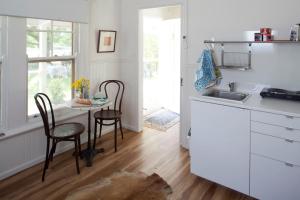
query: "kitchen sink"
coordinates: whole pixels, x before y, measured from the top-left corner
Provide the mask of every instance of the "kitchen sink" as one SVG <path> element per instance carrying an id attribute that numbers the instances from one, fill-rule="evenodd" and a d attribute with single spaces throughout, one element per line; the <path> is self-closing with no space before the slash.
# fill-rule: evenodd
<path id="1" fill-rule="evenodd" d="M 246 101 L 249 96 L 249 94 L 238 92 L 233 92 L 221 90 L 212 90 L 203 95 L 204 96 L 223 99 L 234 101 L 242 102 Z"/>

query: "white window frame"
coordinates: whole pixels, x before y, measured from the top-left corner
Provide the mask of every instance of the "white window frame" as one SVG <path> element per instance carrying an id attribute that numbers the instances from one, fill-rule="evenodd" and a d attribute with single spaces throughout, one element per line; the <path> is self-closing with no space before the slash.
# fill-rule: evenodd
<path id="1" fill-rule="evenodd" d="M 70 56 L 59 56 L 43 57 L 39 57 L 29 58 L 27 54 L 27 72 L 28 70 L 28 64 L 31 63 L 47 62 L 60 61 L 72 61 L 72 79 L 71 77 L 72 82 L 73 82 L 75 78 L 76 68 L 76 58 L 78 45 L 77 44 L 78 38 L 77 40 L 78 35 L 77 33 L 78 29 L 77 24 L 73 22 L 72 23 L 72 32 L 71 30 L 72 36 L 72 55 Z M 26 113 L 27 117 L 27 121 L 35 121 L 40 118 L 40 113 L 38 113 L 30 115 L 28 113 L 28 86 L 27 84 L 26 101 L 27 110 Z M 68 113 L 65 112 L 66 108 L 62 107 L 58 107 L 53 109 L 56 114 L 55 116 L 59 117 Z M 31 31 L 44 32 L 64 32 L 71 33 L 68 31 L 59 31 L 47 30 L 31 29 Z M 27 22 L 26 24 L 26 35 L 28 30 L 27 27 Z M 56 20 L 51 20 L 51 24 L 53 24 L 53 21 L 58 21 Z M 72 98 L 73 96 L 74 95 L 72 91 Z M 28 81 L 27 79 L 27 83 L 28 85 Z"/>
<path id="2" fill-rule="evenodd" d="M 3 65 L 4 60 L 3 57 L 3 38 L 4 30 L 3 32 L 4 27 L 3 29 L 3 23 L 4 25 L 3 20 L 4 19 L 1 15 L 0 18 L 0 130 L 1 132 L 3 122 L 2 119 L 2 101 L 3 97 L 2 92 L 3 92 L 2 88 L 3 82 L 2 83 Z"/>
<path id="3" fill-rule="evenodd" d="M 4 85 L 4 79 L 3 75 L 5 71 L 6 60 L 5 59 L 6 50 L 7 46 L 6 39 L 7 34 L 6 31 L 7 21 L 6 23 L 7 17 L 5 16 L 0 16 L 2 19 L 0 22 L 1 23 L 0 28 L 0 32 L 1 32 L 0 36 L 1 41 L 0 46 L 1 51 L 0 52 L 0 134 L 6 127 L 6 122 L 4 121 L 6 113 L 6 110 L 3 109 L 7 106 L 5 106 L 5 101 L 6 101 L 4 97 L 6 96 L 5 93 L 3 85 Z"/>

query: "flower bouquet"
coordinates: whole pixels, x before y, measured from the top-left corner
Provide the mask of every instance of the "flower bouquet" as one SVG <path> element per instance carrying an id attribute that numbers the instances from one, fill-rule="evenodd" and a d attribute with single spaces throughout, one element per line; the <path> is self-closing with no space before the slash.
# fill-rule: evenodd
<path id="1" fill-rule="evenodd" d="M 77 80 L 72 84 L 72 87 L 75 91 L 76 101 L 77 103 L 86 104 L 91 104 L 91 103 L 89 99 L 89 94 L 90 82 L 89 80 L 84 78 L 81 78 Z"/>

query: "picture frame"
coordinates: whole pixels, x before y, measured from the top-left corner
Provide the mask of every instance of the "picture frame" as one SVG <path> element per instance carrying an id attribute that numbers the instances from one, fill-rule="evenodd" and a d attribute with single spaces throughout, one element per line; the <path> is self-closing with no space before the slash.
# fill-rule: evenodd
<path id="1" fill-rule="evenodd" d="M 108 53 L 115 52 L 116 40 L 117 35 L 117 31 L 109 30 L 99 30 L 98 38 L 98 42 L 97 51 L 99 53 Z"/>

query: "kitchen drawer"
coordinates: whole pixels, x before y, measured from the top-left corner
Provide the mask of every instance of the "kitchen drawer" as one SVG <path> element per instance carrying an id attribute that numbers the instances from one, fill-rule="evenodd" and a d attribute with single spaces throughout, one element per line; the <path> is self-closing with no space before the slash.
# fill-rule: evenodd
<path id="1" fill-rule="evenodd" d="M 300 130 L 296 129 L 288 128 L 279 126 L 271 125 L 259 122 L 256 122 L 252 121 L 251 124 L 251 131 L 253 132 L 265 134 L 273 136 L 291 140 L 298 141 L 300 142 Z"/>
<path id="2" fill-rule="evenodd" d="M 252 121 L 261 122 L 269 124 L 276 125 L 289 128 L 300 129 L 300 118 L 291 116 L 275 114 L 264 112 L 255 111 L 251 111 L 251 119 Z"/>
<path id="3" fill-rule="evenodd" d="M 287 165 L 283 162 L 281 162 L 259 156 L 255 155 L 251 155 L 250 183 L 250 196 L 260 199 L 265 200 L 300 200 L 300 166 L 291 166 Z"/>
<path id="4" fill-rule="evenodd" d="M 251 132 L 251 152 L 257 154 L 269 157 L 274 159 L 293 164 L 298 165 L 300 166 L 300 143 L 298 142 L 293 141 L 288 141 L 284 139 L 265 135 Z"/>

